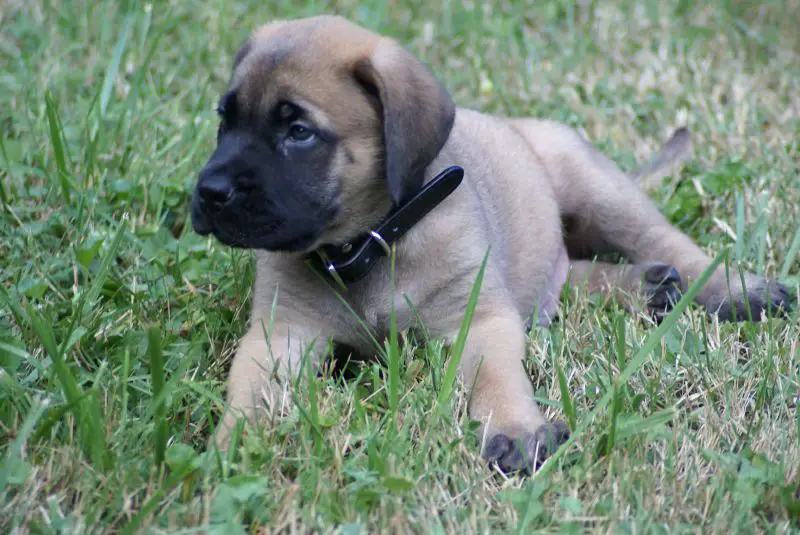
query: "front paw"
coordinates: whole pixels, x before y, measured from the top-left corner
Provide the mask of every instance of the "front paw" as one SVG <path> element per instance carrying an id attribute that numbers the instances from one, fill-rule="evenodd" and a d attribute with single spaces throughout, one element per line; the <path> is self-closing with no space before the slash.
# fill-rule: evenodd
<path id="1" fill-rule="evenodd" d="M 748 321 L 751 317 L 748 313 L 748 304 L 753 321 L 759 321 L 766 316 L 776 317 L 791 311 L 794 301 L 792 294 L 786 286 L 776 281 L 751 275 L 745 278 L 745 289 L 742 289 L 738 283 L 737 288 L 729 293 L 726 289 L 714 294 L 706 300 L 705 307 L 710 315 L 716 314 L 721 321 Z"/>
<path id="2" fill-rule="evenodd" d="M 569 437 L 569 428 L 564 422 L 558 421 L 551 423 L 546 423 L 533 433 L 525 433 L 519 437 L 511 437 L 502 433 L 494 435 L 488 442 L 484 451 L 483 456 L 490 465 L 496 466 L 502 471 L 507 474 L 519 472 L 531 474 L 537 470 Z"/>

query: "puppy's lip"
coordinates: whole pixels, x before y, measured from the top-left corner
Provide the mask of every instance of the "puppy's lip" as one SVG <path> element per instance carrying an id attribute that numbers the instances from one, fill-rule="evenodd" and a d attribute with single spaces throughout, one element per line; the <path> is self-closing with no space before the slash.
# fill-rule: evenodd
<path id="1" fill-rule="evenodd" d="M 272 251 L 278 251 L 298 253 L 306 253 L 315 249 L 320 237 L 319 233 L 312 232 L 299 235 L 283 241 L 275 243 L 269 243 L 264 245 L 264 249 Z"/>
<path id="2" fill-rule="evenodd" d="M 272 252 L 305 253 L 315 249 L 321 234 L 314 231 L 279 238 L 280 233 L 273 230 L 257 231 L 246 235 L 229 228 L 224 226 L 211 228 L 206 234 L 211 234 L 221 243 L 230 247 L 255 250 L 264 250 Z"/>
<path id="3" fill-rule="evenodd" d="M 202 236 L 205 236 L 209 234 L 213 231 L 213 227 L 207 218 L 196 204 L 193 203 L 191 211 L 191 221 L 193 229 L 196 233 Z"/>
<path id="4" fill-rule="evenodd" d="M 192 221 L 193 230 L 198 234 L 202 236 L 206 236 L 210 234 L 213 230 L 211 226 L 206 224 L 205 222 L 201 222 L 196 219 L 193 216 Z"/>

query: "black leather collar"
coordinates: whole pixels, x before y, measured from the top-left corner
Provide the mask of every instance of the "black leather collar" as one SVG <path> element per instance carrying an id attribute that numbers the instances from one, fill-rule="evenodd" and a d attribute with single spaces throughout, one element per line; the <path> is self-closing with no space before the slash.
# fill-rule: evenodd
<path id="1" fill-rule="evenodd" d="M 393 208 L 387 217 L 374 229 L 349 242 L 338 246 L 324 245 L 307 255 L 306 259 L 314 268 L 330 277 L 334 282 L 344 287 L 365 277 L 380 257 L 391 255 L 391 245 L 407 232 L 429 212 L 452 193 L 461 183 L 464 173 L 462 167 L 452 166 L 447 168 L 424 186 L 421 190 L 408 200 Z"/>

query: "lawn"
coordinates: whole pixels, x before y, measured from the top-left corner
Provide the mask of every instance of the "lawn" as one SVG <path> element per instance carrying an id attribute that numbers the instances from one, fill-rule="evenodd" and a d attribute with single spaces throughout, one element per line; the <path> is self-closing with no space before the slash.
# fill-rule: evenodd
<path id="1" fill-rule="evenodd" d="M 403 347 L 399 371 L 392 372 L 378 360 L 351 367 L 348 374 L 304 375 L 295 387 L 297 408 L 291 417 L 248 432 L 238 448 L 223 456 L 206 445 L 223 407 L 226 369 L 246 322 L 253 272 L 250 253 L 231 250 L 191 232 L 187 203 L 197 173 L 213 148 L 217 120 L 213 107 L 228 78 L 234 51 L 256 25 L 271 19 L 334 11 L 402 41 L 440 76 L 460 104 L 495 113 L 551 117 L 577 127 L 628 171 L 654 153 L 675 127 L 687 125 L 695 138 L 695 158 L 650 194 L 668 217 L 715 256 L 723 253 L 758 273 L 779 276 L 799 294 L 800 250 L 800 1 L 771 0 L 755 5 L 741 0 L 597 2 L 390 2 L 188 1 L 3 0 L 0 4 L 0 448 L 0 533 L 250 533 L 265 529 L 298 532 L 624 532 L 786 533 L 800 531 L 800 328 L 796 319 L 722 325 L 692 305 L 659 327 L 598 297 L 577 290 L 563 296 L 561 321 L 530 333 L 528 365 L 539 401 L 550 417 L 572 420 L 574 441 L 534 478 L 506 477 L 484 466 L 462 388 L 438 403 L 449 353 L 436 339 L 424 347 Z M 395 404 L 384 385 L 389 376 L 402 393 Z"/>

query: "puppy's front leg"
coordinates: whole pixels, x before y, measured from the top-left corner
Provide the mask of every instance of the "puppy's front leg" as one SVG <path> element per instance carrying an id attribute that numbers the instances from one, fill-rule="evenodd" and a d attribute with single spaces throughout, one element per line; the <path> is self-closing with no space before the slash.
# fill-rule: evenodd
<path id="1" fill-rule="evenodd" d="M 533 390 L 523 365 L 525 353 L 524 321 L 512 307 L 501 308 L 485 307 L 473 319 L 460 365 L 460 372 L 467 387 L 471 387 L 469 407 L 470 418 L 480 421 L 484 457 L 505 472 L 525 471 L 532 472 L 569 437 L 568 427 L 562 422 L 547 423 L 533 398 Z"/>
<path id="2" fill-rule="evenodd" d="M 305 354 L 308 359 L 307 365 L 315 365 L 319 354 L 325 347 L 324 329 L 309 319 L 295 323 L 278 320 L 273 324 L 268 340 L 265 334 L 270 329 L 269 318 L 255 317 L 247 333 L 242 339 L 233 360 L 229 374 L 226 411 L 217 429 L 214 440 L 220 449 L 228 448 L 231 433 L 238 419 L 242 417 L 253 423 L 264 417 L 276 416 L 291 404 L 290 391 L 290 380 L 298 374 Z"/>

